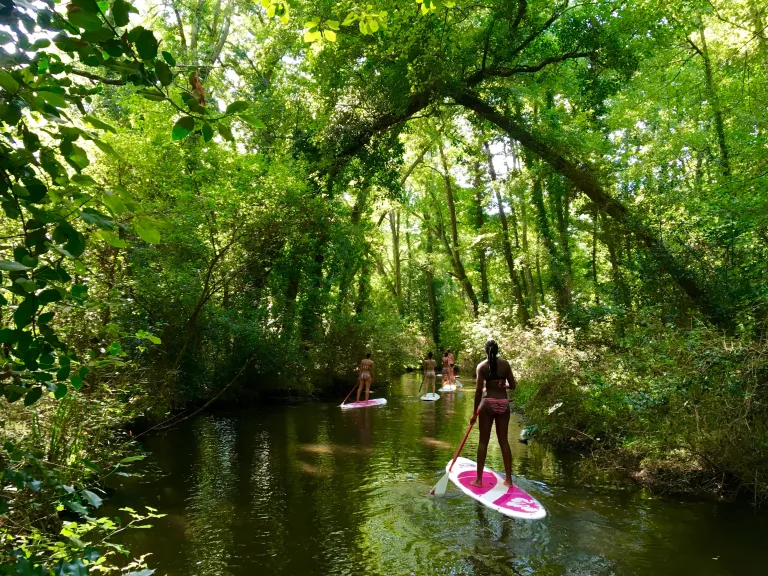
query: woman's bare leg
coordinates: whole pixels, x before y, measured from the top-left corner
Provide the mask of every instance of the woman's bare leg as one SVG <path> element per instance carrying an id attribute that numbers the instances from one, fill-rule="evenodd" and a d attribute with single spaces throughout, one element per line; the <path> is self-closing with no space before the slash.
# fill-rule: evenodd
<path id="1" fill-rule="evenodd" d="M 512 460 L 511 450 L 508 439 L 508 431 L 510 419 L 510 413 L 508 409 L 505 413 L 495 415 L 496 429 L 497 438 L 501 449 L 506 476 L 505 485 L 512 486 L 512 478 L 511 474 Z"/>
<path id="2" fill-rule="evenodd" d="M 484 401 L 480 403 L 478 421 L 480 438 L 479 438 L 477 456 L 477 473 L 476 480 L 470 484 L 476 486 L 481 486 L 484 466 L 487 454 L 487 449 L 494 418 L 489 406 Z"/>
<path id="3" fill-rule="evenodd" d="M 366 388 L 365 393 L 365 401 L 368 402 L 369 398 L 370 388 L 372 380 L 371 378 L 366 378 L 365 383 L 366 383 L 365 388 Z"/>

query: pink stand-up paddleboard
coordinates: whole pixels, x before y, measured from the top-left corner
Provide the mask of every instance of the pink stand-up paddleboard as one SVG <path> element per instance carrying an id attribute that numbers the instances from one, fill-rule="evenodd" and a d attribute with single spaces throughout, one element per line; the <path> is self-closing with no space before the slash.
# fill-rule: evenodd
<path id="1" fill-rule="evenodd" d="M 340 405 L 341 408 L 344 409 L 363 408 L 368 407 L 379 406 L 387 404 L 386 398 L 378 398 L 365 401 L 353 402 Z"/>
<path id="2" fill-rule="evenodd" d="M 463 457 L 459 457 L 449 474 L 450 480 L 466 494 L 486 506 L 504 515 L 516 518 L 535 520 L 544 518 L 546 514 L 544 507 L 534 498 L 516 486 L 508 487 L 504 485 L 504 477 L 486 467 L 484 469 L 482 487 L 471 486 L 470 482 L 475 481 L 477 468 L 476 463 Z M 451 465 L 450 460 L 446 467 L 446 472 Z"/>

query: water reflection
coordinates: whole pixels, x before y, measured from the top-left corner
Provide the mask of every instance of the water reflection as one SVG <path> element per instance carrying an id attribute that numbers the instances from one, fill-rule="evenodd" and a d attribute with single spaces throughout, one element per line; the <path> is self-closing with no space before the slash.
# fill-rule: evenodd
<path id="1" fill-rule="evenodd" d="M 575 458 L 559 456 L 535 442 L 526 447 L 516 441 L 521 426 L 513 419 L 510 431 L 517 482 L 545 504 L 551 516 L 540 522 L 515 521 L 498 515 L 452 489 L 442 500 L 426 497 L 463 435 L 471 415 L 473 395 L 466 392 L 444 393 L 437 403 L 418 400 L 418 378 L 404 378 L 402 386 L 388 391 L 388 406 L 342 412 L 332 403 L 208 414 L 146 444 L 165 474 L 139 483 L 129 478 L 110 507 L 152 505 L 169 514 L 152 530 L 126 533 L 127 544 L 137 553 L 151 552 L 159 574 L 185 575 L 316 574 L 586 574 L 598 576 L 613 574 L 747 574 L 760 572 L 768 554 L 760 539 L 768 525 L 767 517 L 743 507 L 644 498 L 633 492 L 584 487 L 577 476 Z M 502 470 L 500 448 L 493 441 L 489 447 L 488 466 Z M 465 448 L 465 456 L 474 457 L 478 437 L 474 431 Z"/>

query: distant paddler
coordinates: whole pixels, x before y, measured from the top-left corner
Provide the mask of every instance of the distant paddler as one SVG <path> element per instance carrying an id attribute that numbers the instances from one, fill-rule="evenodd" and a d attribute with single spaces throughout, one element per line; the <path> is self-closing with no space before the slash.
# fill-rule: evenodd
<path id="1" fill-rule="evenodd" d="M 429 393 L 430 384 L 432 389 L 431 391 L 434 395 L 435 391 L 436 379 L 436 374 L 435 370 L 436 366 L 436 360 L 433 359 L 433 353 L 429 352 L 428 357 L 423 363 L 424 377 L 424 381 L 426 385 L 426 389 L 425 393 Z"/>
<path id="2" fill-rule="evenodd" d="M 493 424 L 496 423 L 496 433 L 501 449 L 506 476 L 505 485 L 512 487 L 511 467 L 512 463 L 511 450 L 508 439 L 508 430 L 510 418 L 510 408 L 506 390 L 516 388 L 516 382 L 508 361 L 498 358 L 498 344 L 493 340 L 489 340 L 485 346 L 487 359 L 478 364 L 476 371 L 476 388 L 474 404 L 475 414 L 479 414 L 479 431 L 480 435 L 477 454 L 477 476 L 472 486 L 481 486 L 489 439 Z M 474 423 L 477 416 L 473 415 L 470 422 Z"/>
<path id="3" fill-rule="evenodd" d="M 452 370 L 450 364 L 450 360 L 447 349 L 442 356 L 442 378 L 441 383 L 443 387 L 447 385 L 452 383 Z"/>
<path id="4" fill-rule="evenodd" d="M 455 364 L 455 359 L 450 348 L 448 348 L 447 353 L 451 370 L 451 379 L 450 383 L 456 385 L 455 368 L 454 370 Z"/>
<path id="5" fill-rule="evenodd" d="M 363 386 L 365 386 L 365 400 L 367 403 L 369 399 L 370 387 L 373 382 L 374 376 L 374 363 L 371 359 L 371 353 L 367 353 L 366 358 L 361 361 L 359 369 L 357 397 L 357 402 L 359 402 Z"/>

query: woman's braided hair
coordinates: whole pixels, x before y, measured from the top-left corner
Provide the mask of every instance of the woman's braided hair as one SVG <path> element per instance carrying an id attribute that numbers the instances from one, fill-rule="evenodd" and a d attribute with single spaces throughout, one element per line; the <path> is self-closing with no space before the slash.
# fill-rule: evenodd
<path id="1" fill-rule="evenodd" d="M 498 348 L 498 344 L 493 340 L 488 340 L 485 346 L 485 351 L 488 359 L 490 371 L 491 378 L 489 378 L 493 380 L 497 377 L 497 368 Z"/>

